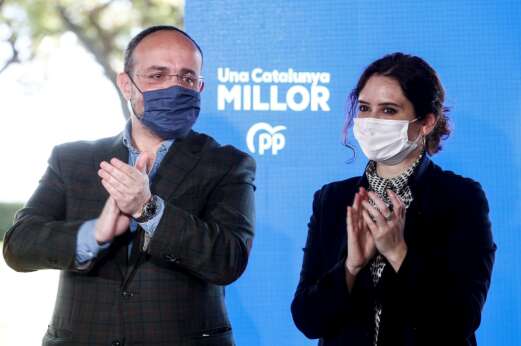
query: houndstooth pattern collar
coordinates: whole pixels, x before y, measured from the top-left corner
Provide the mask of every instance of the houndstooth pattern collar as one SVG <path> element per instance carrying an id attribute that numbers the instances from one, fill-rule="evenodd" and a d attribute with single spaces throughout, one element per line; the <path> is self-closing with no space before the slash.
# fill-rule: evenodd
<path id="1" fill-rule="evenodd" d="M 385 203 L 388 207 L 392 206 L 389 198 L 387 194 L 387 190 L 391 190 L 397 194 L 405 204 L 406 208 L 408 208 L 412 202 L 413 198 L 408 182 L 422 158 L 424 154 L 422 152 L 412 165 L 404 172 L 398 176 L 390 178 L 386 178 L 380 177 L 377 173 L 375 161 L 369 161 L 365 171 L 369 184 L 369 190 L 375 192 Z"/>

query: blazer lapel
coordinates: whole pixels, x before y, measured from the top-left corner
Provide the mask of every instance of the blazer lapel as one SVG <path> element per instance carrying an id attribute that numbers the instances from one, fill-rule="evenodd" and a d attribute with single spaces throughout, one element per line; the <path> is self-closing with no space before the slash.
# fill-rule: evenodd
<path id="1" fill-rule="evenodd" d="M 429 192 L 432 188 L 433 163 L 426 157 L 424 157 L 421 162 L 418 171 L 412 176 L 412 180 L 410 186 L 413 197 L 413 201 L 406 213 L 406 222 L 404 232 L 405 241 L 409 244 L 418 244 L 418 241 L 425 236 L 420 230 L 426 229 L 423 225 L 427 225 L 430 219 L 430 214 L 432 207 L 432 202 L 428 197 L 433 195 Z"/>
<path id="2" fill-rule="evenodd" d="M 206 141 L 204 136 L 199 135 L 192 131 L 184 138 L 176 140 L 162 161 L 151 187 L 152 193 L 160 196 L 165 200 L 169 200 L 183 181 L 196 166 L 200 159 L 200 152 L 203 146 Z"/>

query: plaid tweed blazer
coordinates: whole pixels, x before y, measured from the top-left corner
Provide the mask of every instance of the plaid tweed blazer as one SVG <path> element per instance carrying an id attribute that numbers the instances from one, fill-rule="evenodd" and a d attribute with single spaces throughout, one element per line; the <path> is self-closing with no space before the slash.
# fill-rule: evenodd
<path id="1" fill-rule="evenodd" d="M 80 225 L 86 220 L 98 217 L 108 196 L 97 175 L 100 162 L 116 157 L 127 163 L 128 153 L 121 136 L 90 142 L 77 142 L 57 146 L 52 153 L 47 170 L 26 206 L 17 213 L 13 227 L 6 234 L 3 251 L 6 261 L 13 269 L 24 272 L 42 269 L 61 269 L 60 281 L 53 317 L 43 340 L 43 345 L 234 345 L 233 336 L 224 301 L 224 286 L 236 280 L 245 269 L 254 233 L 254 185 L 255 163 L 252 158 L 230 146 L 221 146 L 210 137 L 193 131 L 184 138 L 176 140 L 163 160 L 151 188 L 152 192 L 165 200 L 165 212 L 148 246 L 144 248 L 144 231 L 139 227 L 136 233 L 128 232 L 117 238 L 91 262 L 87 269 L 79 270 L 75 267 L 76 238 Z M 131 241 L 133 249 L 128 257 L 128 246 Z"/>

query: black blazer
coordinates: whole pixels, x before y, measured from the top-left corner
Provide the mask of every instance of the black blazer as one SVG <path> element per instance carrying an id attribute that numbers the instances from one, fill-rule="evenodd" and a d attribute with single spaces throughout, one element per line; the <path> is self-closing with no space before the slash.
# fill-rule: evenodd
<path id="1" fill-rule="evenodd" d="M 236 280 L 245 269 L 254 233 L 254 185 L 255 163 L 252 158 L 230 146 L 221 146 L 208 136 L 192 132 L 185 138 L 176 140 L 163 160 L 150 190 L 165 200 L 165 212 L 146 251 L 143 251 L 143 230 L 116 238 L 108 249 L 101 251 L 86 271 L 77 270 L 74 265 L 77 232 L 83 221 L 98 217 L 108 196 L 97 175 L 100 161 L 116 157 L 127 163 L 128 153 L 120 136 L 92 142 L 77 142 L 56 147 L 49 161 L 49 166 L 37 189 L 25 207 L 17 214 L 14 226 L 7 233 L 4 244 L 4 256 L 9 266 L 18 271 L 30 271 L 42 269 L 61 269 L 59 289 L 52 321 L 44 338 L 44 345 L 190 345 L 234 345 L 232 333 L 224 302 L 224 286 Z M 132 254 L 128 258 L 127 245 L 133 239 Z"/>
<path id="2" fill-rule="evenodd" d="M 329 346 L 336 345 L 371 346 L 373 341 L 375 300 L 379 301 L 383 308 L 379 338 L 379 345 L 391 346 L 406 345 L 476 345 L 475 332 L 480 323 L 481 312 L 489 287 L 496 246 L 493 242 L 486 198 L 479 184 L 471 180 L 443 170 L 424 156 L 415 174 L 411 177 L 410 185 L 414 200 L 406 212 L 405 236 L 408 252 L 399 271 L 395 272 L 391 265 L 387 265 L 377 286 L 373 287 L 369 266 L 361 270 L 355 281 L 353 289 L 349 292 L 345 281 L 346 237 L 346 206 L 351 205 L 359 186 L 369 187 L 366 176 L 330 183 L 315 193 L 300 279 L 291 307 L 294 323 L 309 338 L 320 338 L 319 345 Z"/>

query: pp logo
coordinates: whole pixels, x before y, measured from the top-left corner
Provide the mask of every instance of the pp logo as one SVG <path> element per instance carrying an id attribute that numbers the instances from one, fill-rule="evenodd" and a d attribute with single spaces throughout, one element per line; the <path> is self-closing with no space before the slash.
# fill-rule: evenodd
<path id="1" fill-rule="evenodd" d="M 286 129 L 286 127 L 281 125 L 273 127 L 267 123 L 261 122 L 253 125 L 248 131 L 246 140 L 248 149 L 253 153 L 257 152 L 256 151 L 256 143 L 255 138 L 257 133 L 259 133 L 257 141 L 258 147 L 258 151 L 259 155 L 263 155 L 266 151 L 271 149 L 271 153 L 275 155 L 284 148 L 285 144 L 285 136 L 279 132 Z"/>

